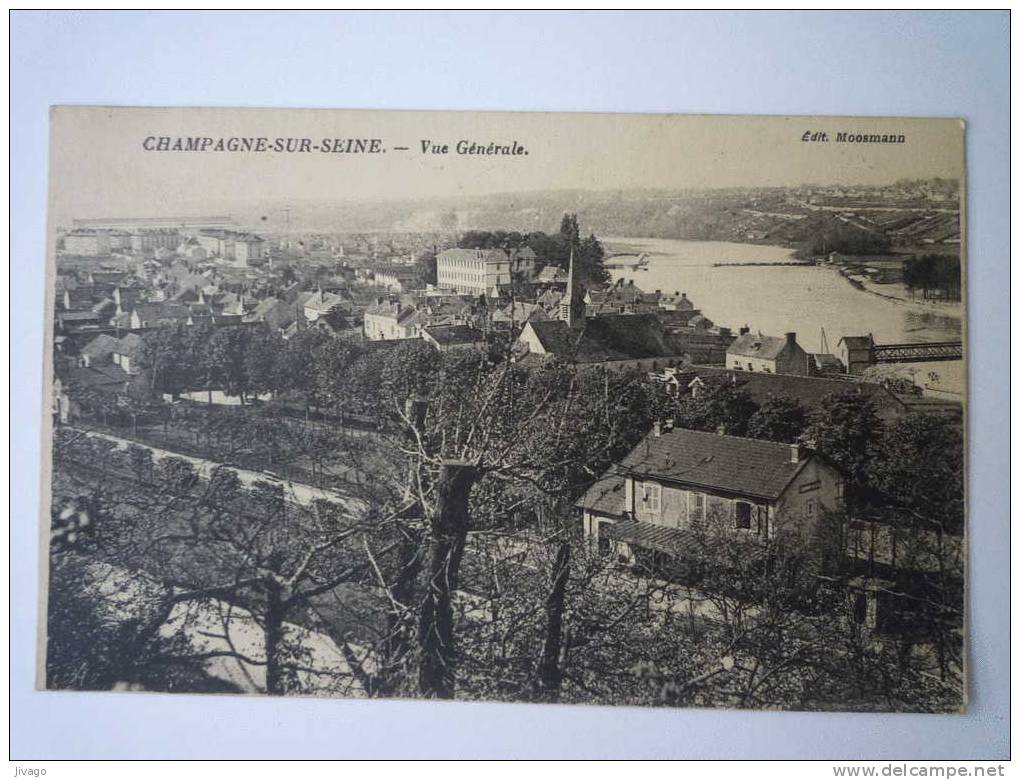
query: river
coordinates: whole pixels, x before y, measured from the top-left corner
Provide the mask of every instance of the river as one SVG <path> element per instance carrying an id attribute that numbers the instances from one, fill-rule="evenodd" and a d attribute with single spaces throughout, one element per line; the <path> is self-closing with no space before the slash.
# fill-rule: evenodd
<path id="1" fill-rule="evenodd" d="M 743 324 L 770 336 L 794 331 L 801 346 L 810 352 L 821 351 L 821 329 L 825 330 L 829 351 L 834 353 L 841 336 L 873 334 L 877 344 L 928 341 L 960 340 L 962 331 L 962 308 L 895 302 L 853 287 L 835 268 L 823 266 L 782 266 L 766 264 L 791 261 L 792 250 L 775 246 L 663 239 L 615 237 L 602 239 L 608 255 L 617 252 L 647 252 L 649 263 L 644 269 L 611 268 L 613 279 L 631 279 L 645 291 L 686 292 L 697 308 L 716 324 L 730 327 L 736 332 Z M 912 374 L 916 382 L 935 392 L 961 398 L 966 386 L 964 361 L 906 364 L 901 369 Z M 745 263 L 750 264 L 722 266 L 718 263 Z"/>

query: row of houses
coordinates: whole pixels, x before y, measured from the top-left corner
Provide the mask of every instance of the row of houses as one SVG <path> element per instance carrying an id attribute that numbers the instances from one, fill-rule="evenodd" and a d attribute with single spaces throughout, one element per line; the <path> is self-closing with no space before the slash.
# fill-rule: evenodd
<path id="1" fill-rule="evenodd" d="M 259 264 L 267 258 L 267 246 L 264 239 L 251 233 L 223 228 L 202 228 L 192 232 L 169 227 L 140 228 L 133 231 L 79 227 L 67 232 L 61 240 L 63 250 L 66 254 L 87 257 L 107 257 L 114 253 L 129 252 L 150 254 L 159 251 L 179 254 L 193 259 L 220 258 L 235 262 L 240 265 Z"/>

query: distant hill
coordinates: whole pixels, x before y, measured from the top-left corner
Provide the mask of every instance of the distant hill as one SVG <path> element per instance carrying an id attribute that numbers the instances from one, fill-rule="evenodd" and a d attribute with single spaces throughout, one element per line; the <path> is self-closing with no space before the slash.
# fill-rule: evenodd
<path id="1" fill-rule="evenodd" d="M 565 212 L 576 213 L 585 230 L 599 235 L 753 242 L 796 247 L 812 239 L 821 223 L 838 223 L 842 232 L 886 237 L 895 245 L 899 234 L 913 243 L 951 242 L 959 237 L 958 201 L 940 192 L 934 195 L 913 181 L 895 188 L 784 188 L 705 190 L 673 192 L 653 190 L 582 191 L 550 191 L 427 200 L 363 202 L 294 202 L 227 207 L 239 222 L 278 232 L 287 224 L 292 231 L 344 232 L 397 232 L 491 230 L 498 229 L 525 232 L 554 230 Z"/>

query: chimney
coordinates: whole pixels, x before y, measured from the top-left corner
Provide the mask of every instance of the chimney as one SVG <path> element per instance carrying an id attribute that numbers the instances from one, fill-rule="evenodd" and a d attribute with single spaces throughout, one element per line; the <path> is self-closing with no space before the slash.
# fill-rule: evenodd
<path id="1" fill-rule="evenodd" d="M 790 451 L 790 463 L 796 463 L 800 462 L 800 447 L 797 443 L 789 445 Z"/>
<path id="2" fill-rule="evenodd" d="M 787 344 L 791 346 L 796 344 L 796 332 L 787 332 L 785 335 Z"/>
<path id="3" fill-rule="evenodd" d="M 653 423 L 652 432 L 653 436 L 657 438 L 661 436 L 662 430 L 661 422 L 657 421 Z"/>

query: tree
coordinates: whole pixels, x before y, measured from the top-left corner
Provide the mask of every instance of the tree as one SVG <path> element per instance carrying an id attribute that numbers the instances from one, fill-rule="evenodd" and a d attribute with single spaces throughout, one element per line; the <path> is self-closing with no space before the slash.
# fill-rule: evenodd
<path id="1" fill-rule="evenodd" d="M 523 244 L 525 236 L 515 231 L 509 232 L 504 230 L 488 231 L 469 230 L 463 233 L 458 241 L 458 246 L 462 248 L 479 249 L 510 249 L 517 248 Z"/>
<path id="2" fill-rule="evenodd" d="M 223 467 L 217 467 L 212 471 L 206 495 L 210 501 L 228 505 L 240 498 L 242 487 L 240 479 L 236 471 Z"/>
<path id="3" fill-rule="evenodd" d="M 898 506 L 908 508 L 924 519 L 955 533 L 962 532 L 964 515 L 964 450 L 962 433 L 956 424 L 944 418 L 928 414 L 912 414 L 890 425 L 868 465 L 868 482 Z"/>
<path id="4" fill-rule="evenodd" d="M 86 590 L 89 601 L 128 614 L 128 635 L 139 639 L 116 658 L 140 656 L 141 639 L 162 636 L 160 629 L 171 629 L 175 650 L 172 663 L 200 663 L 222 657 L 265 672 L 264 692 L 275 694 L 316 691 L 344 695 L 363 683 L 354 670 L 361 652 L 346 646 L 351 637 L 340 635 L 336 640 L 351 660 L 342 666 L 322 666 L 330 661 L 302 639 L 310 631 L 323 631 L 312 606 L 339 585 L 364 581 L 369 562 L 351 555 L 352 542 L 389 526 L 383 517 L 362 525 L 362 507 L 352 500 L 339 512 L 323 513 L 294 506 L 281 522 L 278 485 L 263 494 L 227 494 L 215 487 L 230 475 L 217 473 L 212 482 L 184 480 L 173 474 L 157 475 L 158 484 L 128 487 L 122 483 L 111 484 L 97 518 L 95 539 L 74 554 L 87 554 L 92 560 L 88 565 L 110 580 L 110 585 Z M 253 626 L 262 632 L 261 648 L 237 645 L 232 637 L 239 628 L 249 635 Z M 50 637 L 64 648 L 75 636 L 65 623 Z M 65 459 L 59 480 L 81 468 L 77 460 Z M 175 677 L 164 669 L 150 686 L 159 690 Z M 68 556 L 63 547 L 51 547 L 55 555 Z M 123 670 L 134 668 L 120 659 L 115 665 Z M 388 550 L 381 550 L 377 557 L 383 562 Z M 128 602 L 121 594 L 132 593 Z"/>
<path id="5" fill-rule="evenodd" d="M 225 327 L 216 329 L 203 343 L 202 359 L 205 364 L 211 367 L 211 375 L 223 383 L 228 395 L 238 395 L 243 405 L 246 394 L 249 390 L 246 369 L 246 352 L 251 339 L 250 330 L 242 327 Z"/>
<path id="6" fill-rule="evenodd" d="M 747 425 L 747 435 L 752 438 L 795 444 L 803 433 L 807 425 L 808 417 L 807 412 L 801 403 L 795 399 L 784 396 L 768 397 L 764 402 L 751 416 Z"/>
<path id="7" fill-rule="evenodd" d="M 207 692 L 236 690 L 231 686 L 209 679 L 203 671 L 201 662 L 188 659 L 186 648 L 180 640 L 163 638 L 158 634 L 159 618 L 144 614 L 124 619 L 110 604 L 97 597 L 97 593 L 112 575 L 111 570 L 73 552 L 51 555 L 47 612 L 46 653 L 46 687 L 50 689 L 105 690 L 129 686 L 146 690 Z"/>
<path id="8" fill-rule="evenodd" d="M 721 428 L 728 435 L 742 436 L 746 434 L 752 416 L 758 411 L 758 407 L 747 391 L 735 385 L 726 377 L 707 377 L 700 380 L 701 384 L 691 395 L 682 399 L 678 405 L 678 424 L 689 429 L 708 431 L 716 431 Z"/>
<path id="9" fill-rule="evenodd" d="M 136 445 L 131 445 L 127 448 L 132 470 L 138 482 L 143 483 L 152 479 L 154 472 L 154 465 L 151 448 Z"/>
<path id="10" fill-rule="evenodd" d="M 561 220 L 559 234 L 561 241 L 569 247 L 575 247 L 579 244 L 580 236 L 577 214 L 573 214 L 565 213 Z"/>
<path id="11" fill-rule="evenodd" d="M 436 253 L 430 250 L 418 254 L 415 261 L 415 270 L 419 287 L 424 288 L 429 285 L 435 285 L 438 283 L 437 272 L 437 264 Z"/>
<path id="12" fill-rule="evenodd" d="M 140 366 L 148 370 L 153 393 L 167 393 L 175 396 L 189 388 L 194 380 L 195 370 L 189 348 L 187 326 L 175 325 L 170 327 L 155 329 L 145 334 L 138 349 L 138 361 Z"/>
<path id="13" fill-rule="evenodd" d="M 598 285 L 604 284 L 610 281 L 610 274 L 603 264 L 605 254 L 602 245 L 592 233 L 586 238 L 579 242 L 577 257 L 580 262 L 583 278 L 586 282 Z"/>
<path id="14" fill-rule="evenodd" d="M 882 254 L 888 251 L 890 244 L 888 236 L 877 230 L 863 228 L 828 215 L 808 216 L 797 228 L 802 238 L 795 255 L 801 258 L 808 258 L 833 252 L 848 255 L 867 255 Z"/>
<path id="15" fill-rule="evenodd" d="M 916 290 L 921 290 L 925 299 L 933 297 L 934 292 L 942 300 L 959 300 L 961 292 L 961 263 L 958 255 L 926 254 L 909 258 L 903 264 L 903 282 L 913 297 Z"/>
<path id="16" fill-rule="evenodd" d="M 866 396 L 852 389 L 840 393 L 826 395 L 803 436 L 803 440 L 828 458 L 840 469 L 847 479 L 846 501 L 851 508 L 869 497 L 869 473 L 871 462 L 882 438 L 883 426 L 873 402 Z"/>
<path id="17" fill-rule="evenodd" d="M 249 342 L 245 351 L 243 361 L 243 369 L 246 379 L 245 383 L 248 389 L 257 396 L 277 392 L 278 386 L 277 356 L 281 353 L 281 340 L 267 334 L 257 334 Z"/>
<path id="18" fill-rule="evenodd" d="M 159 462 L 157 470 L 157 477 L 170 491 L 177 493 L 185 493 L 197 484 L 198 477 L 194 466 L 190 460 L 176 456 L 166 455 Z"/>

